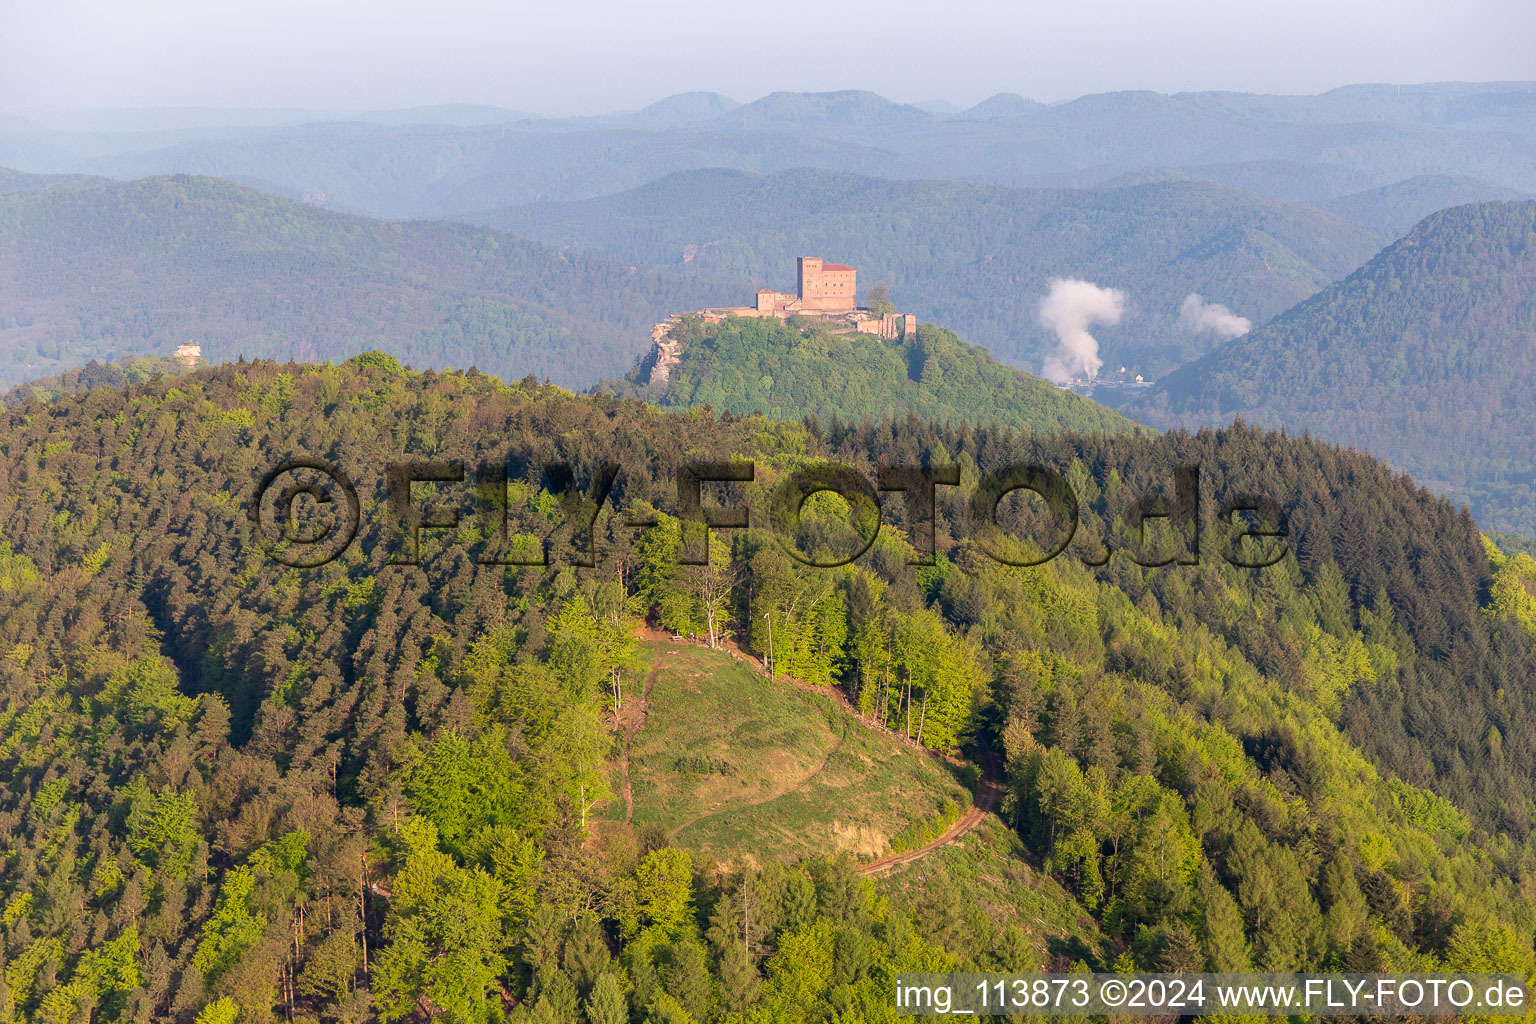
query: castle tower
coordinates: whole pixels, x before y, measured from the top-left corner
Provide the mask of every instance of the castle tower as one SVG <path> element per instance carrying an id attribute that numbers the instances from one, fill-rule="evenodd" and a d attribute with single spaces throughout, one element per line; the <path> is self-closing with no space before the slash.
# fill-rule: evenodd
<path id="1" fill-rule="evenodd" d="M 821 288 L 822 258 L 804 256 L 797 258 L 797 290 L 804 306 L 814 308 L 814 299 L 819 297 Z"/>
<path id="2" fill-rule="evenodd" d="M 857 288 L 855 268 L 846 265 L 825 263 L 821 257 L 798 257 L 797 270 L 799 294 L 804 309 L 826 312 L 844 312 L 853 310 L 856 305 Z"/>

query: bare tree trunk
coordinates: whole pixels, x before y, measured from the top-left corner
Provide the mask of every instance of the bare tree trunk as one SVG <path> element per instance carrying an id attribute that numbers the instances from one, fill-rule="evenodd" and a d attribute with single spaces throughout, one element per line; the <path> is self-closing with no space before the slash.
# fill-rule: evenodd
<path id="1" fill-rule="evenodd" d="M 751 938 L 751 896 L 752 888 L 749 876 L 744 873 L 742 886 L 743 904 L 743 943 L 749 957 L 752 955 Z"/>
<path id="2" fill-rule="evenodd" d="M 911 711 L 911 679 L 909 675 L 905 681 L 904 696 L 904 700 L 906 712 L 906 724 L 904 734 L 906 738 L 911 738 L 912 734 Z"/>
<path id="3" fill-rule="evenodd" d="M 362 959 L 363 973 L 366 978 L 369 974 L 367 931 L 368 924 L 367 913 L 367 902 L 368 880 L 366 846 L 361 856 L 362 874 L 362 884 L 360 890 L 360 901 L 359 905 L 361 926 Z"/>
<path id="4" fill-rule="evenodd" d="M 890 647 L 890 639 L 888 636 L 885 648 L 885 658 L 882 669 L 881 712 L 881 724 L 888 728 L 890 718 L 888 705 L 890 684 L 890 671 L 892 661 Z"/>

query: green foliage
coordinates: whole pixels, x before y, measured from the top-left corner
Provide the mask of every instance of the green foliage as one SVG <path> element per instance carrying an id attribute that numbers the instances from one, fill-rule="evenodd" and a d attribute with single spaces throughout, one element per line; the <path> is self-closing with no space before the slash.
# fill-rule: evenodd
<path id="1" fill-rule="evenodd" d="M 924 323 L 915 339 L 887 341 L 862 333 L 834 334 L 822 327 L 764 319 L 729 318 L 717 324 L 690 322 L 676 331 L 682 343 L 681 358 L 658 395 L 634 383 L 616 390 L 645 396 L 664 408 L 709 407 L 738 414 L 761 412 L 780 418 L 898 419 L 911 414 L 933 421 L 1007 424 L 1023 431 L 1077 430 L 1124 434 L 1135 425 L 1108 409 L 993 360 L 986 350 L 966 344 L 950 331 Z"/>
<path id="2" fill-rule="evenodd" d="M 436 847 L 436 827 L 421 819 L 410 819 L 402 829 L 408 853 L 395 881 L 394 900 L 387 930 L 391 942 L 376 961 L 371 983 L 383 1021 L 403 1020 L 414 1012 L 423 997 L 439 1008 L 445 1020 L 461 1024 L 495 1019 L 491 991 L 505 964 L 502 951 L 506 944 L 498 914 L 499 887 L 495 879 L 479 868 L 463 869 Z"/>
<path id="3" fill-rule="evenodd" d="M 82 566 L 88 574 L 94 575 L 100 572 L 110 557 L 112 549 L 110 543 L 104 542 L 82 560 Z"/>
<path id="4" fill-rule="evenodd" d="M 4 908 L 3 915 L 0 915 L 0 921 L 7 929 L 16 922 L 27 917 L 31 911 L 34 895 L 30 892 L 22 892 L 13 896 Z"/>
<path id="5" fill-rule="evenodd" d="M 134 780 L 127 792 L 128 812 L 126 820 L 129 848 L 146 864 L 175 876 L 184 873 L 189 865 L 199 842 L 197 827 L 198 809 L 195 798 L 189 793 L 179 793 L 167 786 L 153 791 L 141 777 Z"/>
<path id="6" fill-rule="evenodd" d="M 251 363 L 0 414 L 0 517 L 14 586 L 0 594 L 0 806 L 7 816 L 3 999 L 17 1024 L 143 1014 L 406 1020 L 497 1021 L 511 1001 L 532 1019 L 888 1020 L 890 980 L 901 971 L 1042 968 L 1058 956 L 1087 968 L 1398 970 L 1484 964 L 1528 971 L 1532 915 L 1536 639 L 1521 621 L 1526 563 L 1485 546 L 1470 518 L 1365 455 L 1248 428 L 1170 435 L 1021 434 L 997 427 L 803 422 L 674 413 L 473 375 Z M 933 564 L 914 567 L 919 524 L 893 499 L 868 554 L 840 569 L 811 569 L 784 553 L 834 551 L 851 523 L 836 499 L 814 500 L 793 538 L 752 528 L 711 531 L 709 572 L 683 565 L 672 468 L 679 458 L 754 458 L 759 478 L 706 497 L 757 508 L 788 469 L 838 460 L 871 477 L 879 462 L 955 461 L 967 480 L 1004 461 L 1056 465 L 1079 492 L 1079 535 L 1061 559 L 1031 569 L 998 565 L 975 530 L 963 489 L 940 488 Z M 267 453 L 309 450 L 382 465 L 409 457 L 509 465 L 507 531 L 549 540 L 550 567 L 503 565 L 485 555 L 498 536 L 465 509 L 463 529 L 425 531 L 421 566 L 386 566 L 383 480 L 357 475 L 365 517 L 354 548 L 320 570 L 292 571 L 251 549 L 243 500 Z M 1235 494 L 1273 493 L 1290 515 L 1289 555 L 1267 571 L 1228 566 L 1222 524 L 1204 523 L 1200 564 L 1145 569 L 1130 557 L 1139 502 L 1195 462 L 1215 507 Z M 569 566 L 561 506 L 540 500 L 544 465 L 626 467 L 593 529 L 596 567 Z M 975 784 L 995 815 L 912 866 L 864 877 L 867 860 L 931 835 Z M 186 444 L 236 407 L 252 414 L 239 445 Z M 1002 508 L 997 530 L 1023 537 L 1035 521 L 1027 501 Z M 697 646 L 640 630 L 640 620 L 703 632 Z M 105 542 L 114 554 L 93 576 L 78 566 Z M 737 769 L 679 773 L 679 762 Z"/>
<path id="7" fill-rule="evenodd" d="M 147 725 L 170 732 L 191 719 L 195 706 L 195 701 L 181 693 L 176 671 L 164 658 L 146 656 L 137 659 L 110 677 L 100 697 L 102 701 L 120 708 L 125 719 L 136 725 Z"/>
<path id="8" fill-rule="evenodd" d="M 46 821 L 55 807 L 57 807 L 69 792 L 70 786 L 69 778 L 59 777 L 40 787 L 34 797 L 28 813 L 35 821 Z"/>
<path id="9" fill-rule="evenodd" d="M 9 542 L 0 539 L 0 591 L 15 591 L 31 587 L 38 579 L 37 569 L 30 559 L 15 553 Z"/>
<path id="10" fill-rule="evenodd" d="M 141 961 L 140 940 L 137 925 L 130 924 L 116 939 L 85 953 L 76 970 L 76 976 L 85 980 L 91 992 L 98 997 L 129 992 L 143 983 L 144 979 Z"/>
<path id="11" fill-rule="evenodd" d="M 212 916 L 205 925 L 191 964 L 211 979 L 216 978 L 234 965 L 265 933 L 267 918 L 255 910 L 251 903 L 256 876 L 250 868 L 237 868 L 223 880 Z"/>
<path id="12" fill-rule="evenodd" d="M 335 1001 L 343 1001 L 360 966 L 360 953 L 356 935 L 345 929 L 332 932 L 315 946 L 297 980 L 298 990 L 305 995 Z"/>
<path id="13" fill-rule="evenodd" d="M 891 838 L 890 847 L 893 854 L 917 848 L 941 836 L 956 821 L 960 814 L 960 806 L 952 800 L 946 799 L 936 815 L 915 822 Z"/>
<path id="14" fill-rule="evenodd" d="M 640 923 L 656 926 L 667 931 L 676 931 L 691 919 L 691 901 L 692 863 L 686 851 L 672 849 L 655 850 L 645 856 L 635 870 L 635 901 Z"/>
<path id="15" fill-rule="evenodd" d="M 501 732 L 493 729 L 470 740 L 451 732 L 444 733 L 424 752 L 413 747 L 405 752 L 401 774 L 405 788 L 417 810 L 431 822 L 447 848 L 461 853 L 482 829 L 502 825 L 522 825 L 525 821 L 522 790 L 517 771 Z"/>
<path id="16" fill-rule="evenodd" d="M 364 352 L 352 357 L 347 362 L 364 370 L 373 369 L 382 370 L 387 376 L 405 377 L 407 372 L 398 359 L 386 352 L 374 349 Z"/>
<path id="17" fill-rule="evenodd" d="M 9 405 L 32 399 L 51 400 L 63 395 L 87 391 L 96 387 L 122 388 L 154 379 L 183 376 L 193 370 L 183 360 L 168 356 L 139 356 L 123 355 L 110 362 L 99 362 L 92 358 L 82 366 L 73 366 L 56 375 L 36 377 L 0 396 L 0 400 Z M 245 410 L 233 410 L 222 415 L 228 417 Z"/>
<path id="18" fill-rule="evenodd" d="M 1507 557 L 1491 542 L 1485 539 L 1493 574 L 1487 611 L 1490 616 L 1512 619 L 1529 633 L 1536 633 L 1536 576 L 1536 559 L 1522 551 L 1517 551 Z"/>
<path id="19" fill-rule="evenodd" d="M 205 1006 L 198 1014 L 195 1020 L 195 1024 L 234 1024 L 239 1016 L 239 1007 L 232 998 L 223 997 Z"/>
<path id="20" fill-rule="evenodd" d="M 4 966 L 5 992 L 9 1005 L 4 1007 L 11 1014 L 16 1010 L 31 1011 L 48 984 L 52 979 L 52 974 L 64 960 L 64 949 L 61 940 L 54 936 L 44 936 L 33 940 Z"/>
<path id="21" fill-rule="evenodd" d="M 597 980 L 585 1004 L 584 1010 L 589 1024 L 628 1024 L 629 1016 L 622 988 L 612 973 L 603 973 Z"/>

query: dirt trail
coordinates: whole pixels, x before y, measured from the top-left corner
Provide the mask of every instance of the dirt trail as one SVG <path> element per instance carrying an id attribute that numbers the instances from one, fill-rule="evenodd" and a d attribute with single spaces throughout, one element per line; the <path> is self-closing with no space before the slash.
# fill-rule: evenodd
<path id="1" fill-rule="evenodd" d="M 980 759 L 984 773 L 975 802 L 972 807 L 962 815 L 940 836 L 920 847 L 897 854 L 891 854 L 859 867 L 859 873 L 866 875 L 876 875 L 896 867 L 915 862 L 956 841 L 977 827 L 995 808 L 1000 800 L 1003 789 L 995 759 L 995 754 L 988 747 L 982 747 Z"/>
<path id="2" fill-rule="evenodd" d="M 825 769 L 833 756 L 837 754 L 847 736 L 847 727 L 845 723 L 843 730 L 817 767 L 804 778 L 790 788 L 768 795 L 758 800 L 696 815 L 673 829 L 669 834 L 669 839 L 674 838 L 684 830 L 701 821 L 720 815 L 748 810 L 800 791 L 807 787 L 819 777 Z"/>
<path id="3" fill-rule="evenodd" d="M 621 788 L 626 807 L 626 822 L 633 821 L 634 799 L 629 770 L 631 742 L 645 724 L 648 705 L 648 699 L 657 677 L 658 667 L 653 666 L 647 676 L 643 691 L 638 700 L 631 698 L 631 703 L 622 710 L 619 720 L 624 726 L 623 749 L 619 760 L 621 775 Z"/>

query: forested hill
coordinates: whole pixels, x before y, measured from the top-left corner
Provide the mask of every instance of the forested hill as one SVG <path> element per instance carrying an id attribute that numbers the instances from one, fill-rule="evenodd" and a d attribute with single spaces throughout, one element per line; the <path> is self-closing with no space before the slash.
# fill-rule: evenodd
<path id="1" fill-rule="evenodd" d="M 1536 400 L 1528 386 L 1536 376 L 1536 202 L 1467 205 L 1434 214 L 1351 276 L 1257 330 L 1167 377 L 1152 394 L 1134 404 L 1127 413 L 1159 426 L 1224 422 L 1236 416 L 1264 425 L 1282 425 L 1367 450 L 1412 473 L 1417 480 L 1470 505 L 1478 519 L 1493 529 L 1536 531 L 1536 459 L 1529 442 L 1536 433 Z"/>
<path id="2" fill-rule="evenodd" d="M 0 166 L 0 194 L 23 192 L 45 189 L 64 189 L 98 187 L 112 184 L 110 179 L 91 175 L 69 174 L 29 174 Z"/>
<path id="3" fill-rule="evenodd" d="M 1321 208 L 1356 221 L 1373 226 L 1384 235 L 1394 240 L 1409 232 L 1418 222 L 1433 213 L 1453 207 L 1488 201 L 1518 201 L 1532 198 L 1531 192 L 1499 187 L 1486 182 L 1457 175 L 1425 175 L 1368 190 L 1325 200 L 1316 204 Z"/>
<path id="4" fill-rule="evenodd" d="M 913 415 L 933 422 L 1002 425 L 1027 433 L 1080 432 L 1126 433 L 1138 426 L 1106 407 L 993 360 L 987 350 L 967 344 L 948 330 L 923 323 L 915 339 L 887 340 L 861 333 L 833 334 L 811 321 L 784 322 L 774 319 L 731 318 L 716 324 L 691 319 L 673 331 L 681 343 L 680 357 L 663 382 L 649 383 L 651 360 L 644 360 L 624 381 L 601 384 L 598 389 L 643 399 L 663 408 L 710 407 L 718 412 L 761 413 L 779 419 L 892 420 Z"/>
<path id="5" fill-rule="evenodd" d="M 156 376 L 179 377 L 191 372 L 201 361 L 189 363 L 173 356 L 145 357 L 125 356 L 114 362 L 103 363 L 94 360 L 82 366 L 57 375 L 31 380 L 1 395 L 0 401 L 7 405 L 17 405 L 33 399 L 47 401 L 62 394 L 84 392 L 100 387 L 120 388 L 149 381 Z"/>
<path id="6" fill-rule="evenodd" d="M 1128 293 L 1122 324 L 1095 329 L 1108 360 L 1151 377 L 1214 348 L 1221 338 L 1180 325 L 1180 306 L 1192 291 L 1260 323 L 1357 267 L 1391 237 L 1340 216 L 1202 181 L 1175 180 L 1104 189 L 1025 189 L 943 181 L 896 181 L 833 171 L 800 169 L 762 176 L 737 171 L 709 170 L 673 174 L 632 191 L 578 202 L 531 204 L 477 216 L 483 223 L 620 262 L 708 276 L 748 276 L 782 290 L 792 288 L 795 256 L 816 252 L 858 266 L 861 288 L 885 281 L 900 305 L 990 348 L 1005 360 L 1035 369 L 1055 339 L 1037 320 L 1037 306 L 1053 277 L 1081 277 Z"/>
<path id="7" fill-rule="evenodd" d="M 372 353 L 337 367 L 243 363 L 0 411 L 0 826 L 7 838 L 0 892 L 5 1017 L 18 1022 L 355 1020 L 690 1022 L 894 1020 L 889 987 L 902 971 L 986 969 L 1532 971 L 1536 725 L 1536 563 L 1485 548 L 1471 519 L 1365 455 L 1245 428 L 1154 437 L 1024 436 L 1006 430 L 899 423 L 833 426 L 688 414 L 461 372 L 413 374 Z M 645 721 L 648 681 L 685 649 L 704 672 L 742 671 L 711 651 L 634 640 L 642 621 L 772 655 L 777 682 L 752 676 L 758 696 L 788 675 L 840 699 L 806 727 L 866 750 L 871 729 L 902 749 L 998 750 L 1002 818 L 915 869 L 867 879 L 840 807 L 793 804 L 834 836 L 811 860 L 778 860 L 743 840 L 732 856 L 706 861 L 685 830 L 640 830 L 627 816 L 633 723 Z M 925 530 L 898 494 L 880 500 L 888 529 L 853 563 L 816 570 L 784 550 L 832 563 L 849 540 L 836 503 L 815 497 L 779 539 L 753 527 L 715 534 L 707 565 L 683 564 L 676 495 L 680 460 L 754 459 L 753 482 L 710 486 L 708 500 L 757 508 L 792 469 L 837 462 L 870 481 L 877 465 L 955 461 L 964 486 L 939 488 L 934 565 L 913 566 Z M 1027 546 L 970 524 L 976 473 L 1028 461 L 1057 466 L 1075 490 L 1083 520 L 1070 550 L 1042 567 L 1010 568 Z M 1138 539 L 1119 524 L 1189 464 L 1199 464 L 1207 511 L 1198 564 L 1142 568 L 1189 534 Z M 358 485 L 358 541 L 319 569 L 287 568 L 349 503 L 335 486 L 297 469 L 259 496 L 257 479 L 291 457 L 335 460 Z M 1263 557 L 1211 521 L 1224 500 L 1267 494 L 1288 511 L 1288 553 L 1270 569 L 1237 569 L 1224 556 Z M 469 479 L 416 486 L 419 560 L 384 500 L 389 465 L 407 459 L 465 463 Z M 606 462 L 621 467 L 589 540 L 563 524 L 581 511 L 549 464 L 569 463 L 580 487 Z M 737 750 L 799 757 L 783 722 L 743 700 Z M 678 754 L 662 781 L 685 796 L 732 766 Z M 1031 526 L 1026 507 L 1004 502 L 999 525 L 1014 536 Z M 869 777 L 896 770 L 892 755 L 856 762 Z M 290 542 L 258 543 L 279 522 Z"/>
<path id="8" fill-rule="evenodd" d="M 0 195 L 0 384 L 12 384 L 122 355 L 167 355 L 183 342 L 198 343 L 212 361 L 261 356 L 338 360 L 364 350 L 383 347 L 417 366 L 477 366 L 513 379 L 531 374 L 578 386 L 622 372 L 645 345 L 650 324 L 671 312 L 735 299 L 749 287 L 744 281 L 724 286 L 572 256 L 497 231 L 433 222 L 394 223 L 337 214 L 214 179 L 177 177 L 87 187 L 47 188 Z"/>

